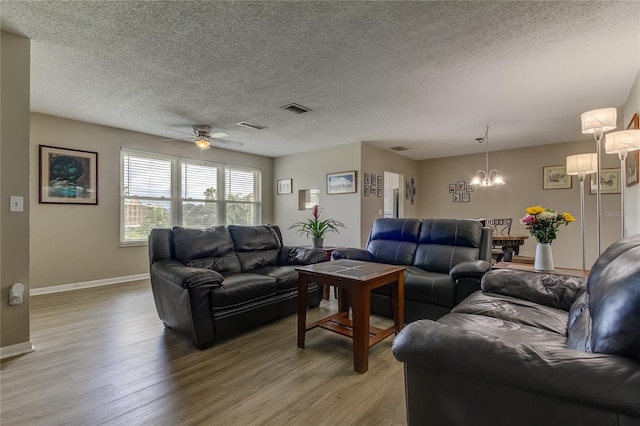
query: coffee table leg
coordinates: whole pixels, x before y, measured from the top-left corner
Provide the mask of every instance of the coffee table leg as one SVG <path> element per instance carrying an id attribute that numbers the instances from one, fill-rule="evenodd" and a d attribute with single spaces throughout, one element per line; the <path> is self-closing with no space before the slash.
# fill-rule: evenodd
<path id="1" fill-rule="evenodd" d="M 338 312 L 346 312 L 348 315 L 350 303 L 349 293 L 347 289 L 342 288 L 338 288 Z"/>
<path id="2" fill-rule="evenodd" d="M 396 333 L 400 331 L 404 325 L 404 272 L 400 272 L 397 277 L 397 281 L 392 285 L 392 306 L 394 317 L 394 324 L 396 328 Z"/>
<path id="3" fill-rule="evenodd" d="M 306 275 L 300 272 L 298 279 L 298 327 L 297 346 L 301 348 L 305 348 L 306 319 L 308 300 L 308 284 Z"/>
<path id="4" fill-rule="evenodd" d="M 358 285 L 351 288 L 353 292 L 351 299 L 352 317 L 353 346 L 354 370 L 359 373 L 365 373 L 368 369 L 369 339 L 370 307 L 370 290 Z"/>

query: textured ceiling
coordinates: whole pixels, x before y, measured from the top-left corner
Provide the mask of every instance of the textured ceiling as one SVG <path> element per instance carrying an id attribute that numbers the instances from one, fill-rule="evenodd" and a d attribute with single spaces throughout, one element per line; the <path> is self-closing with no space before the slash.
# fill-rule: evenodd
<path id="1" fill-rule="evenodd" d="M 640 68 L 640 2 L 524 1 L 348 2 L 88 1 L 0 1 L 1 29 L 32 39 L 31 111 L 168 137 L 177 137 L 173 129 L 189 132 L 192 124 L 207 124 L 230 135 L 227 139 L 245 143 L 241 151 L 274 157 L 334 145 L 365 141 L 384 148 L 402 145 L 410 149 L 400 153 L 416 160 L 484 151 L 475 141 L 489 124 L 491 150 L 581 140 L 580 112 L 601 107 L 622 107 Z M 279 108 L 294 101 L 314 110 L 298 116 Z M 236 126 L 242 119 L 268 127 L 258 131 Z"/>

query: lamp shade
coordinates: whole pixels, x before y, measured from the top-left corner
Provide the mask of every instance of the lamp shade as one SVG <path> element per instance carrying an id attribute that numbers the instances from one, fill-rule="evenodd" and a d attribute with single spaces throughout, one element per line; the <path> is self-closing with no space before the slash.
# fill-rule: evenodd
<path id="1" fill-rule="evenodd" d="M 597 157 L 596 153 L 584 153 L 582 154 L 578 154 L 567 156 L 566 160 L 566 164 L 567 174 L 570 175 L 589 174 L 597 172 Z"/>
<path id="2" fill-rule="evenodd" d="M 625 130 L 612 133 L 605 136 L 605 150 L 607 154 L 613 154 L 621 152 L 628 152 L 640 149 L 640 130 L 636 129 L 629 130 Z"/>
<path id="3" fill-rule="evenodd" d="M 617 112 L 616 108 L 603 108 L 586 112 L 581 115 L 582 127 L 582 133 L 587 134 L 595 133 L 596 129 L 602 129 L 603 132 L 617 128 Z"/>

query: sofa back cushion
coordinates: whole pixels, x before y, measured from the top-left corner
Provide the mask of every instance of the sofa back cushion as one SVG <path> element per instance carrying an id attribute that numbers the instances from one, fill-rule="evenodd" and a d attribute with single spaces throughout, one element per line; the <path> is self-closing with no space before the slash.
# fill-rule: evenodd
<path id="1" fill-rule="evenodd" d="M 591 324 L 590 347 L 593 352 L 621 355 L 640 362 L 640 235 L 636 234 L 621 240 L 610 246 L 597 260 L 591 270 L 587 283 L 587 290 L 589 294 L 589 310 L 591 318 Z"/>
<path id="2" fill-rule="evenodd" d="M 178 227 L 174 227 L 172 231 L 173 237 L 173 248 L 174 252 L 173 257 L 187 266 L 212 269 L 224 275 L 229 273 L 240 272 L 240 262 L 236 255 L 230 233 L 226 227 L 219 226 L 217 227 L 202 229 L 195 229 Z"/>
<path id="3" fill-rule="evenodd" d="M 377 262 L 390 264 L 411 265 L 414 259 L 421 223 L 421 219 L 408 219 L 382 218 L 375 221 L 372 227 L 367 246 L 367 250 L 371 255 L 373 261 Z"/>
<path id="4" fill-rule="evenodd" d="M 452 267 L 466 260 L 480 260 L 480 250 L 483 232 L 483 226 L 480 221 L 465 219 L 423 219 L 413 265 L 427 271 L 443 273 L 448 274 Z"/>
<path id="5" fill-rule="evenodd" d="M 250 271 L 257 268 L 265 266 L 274 266 L 278 264 L 278 257 L 280 249 L 282 245 L 277 227 L 269 225 L 261 226 L 245 226 L 229 225 L 228 228 L 232 238 L 236 253 L 239 259 L 242 272 Z"/>

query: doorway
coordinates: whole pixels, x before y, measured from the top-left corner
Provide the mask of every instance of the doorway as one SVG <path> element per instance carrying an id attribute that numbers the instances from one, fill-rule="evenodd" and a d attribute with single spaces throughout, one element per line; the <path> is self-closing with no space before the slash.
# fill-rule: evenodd
<path id="1" fill-rule="evenodd" d="M 404 204 L 402 201 L 402 192 L 400 183 L 404 181 L 403 175 L 385 171 L 384 174 L 384 186 L 383 193 L 384 197 L 383 212 L 383 217 L 388 218 L 400 218 L 404 217 Z"/>

